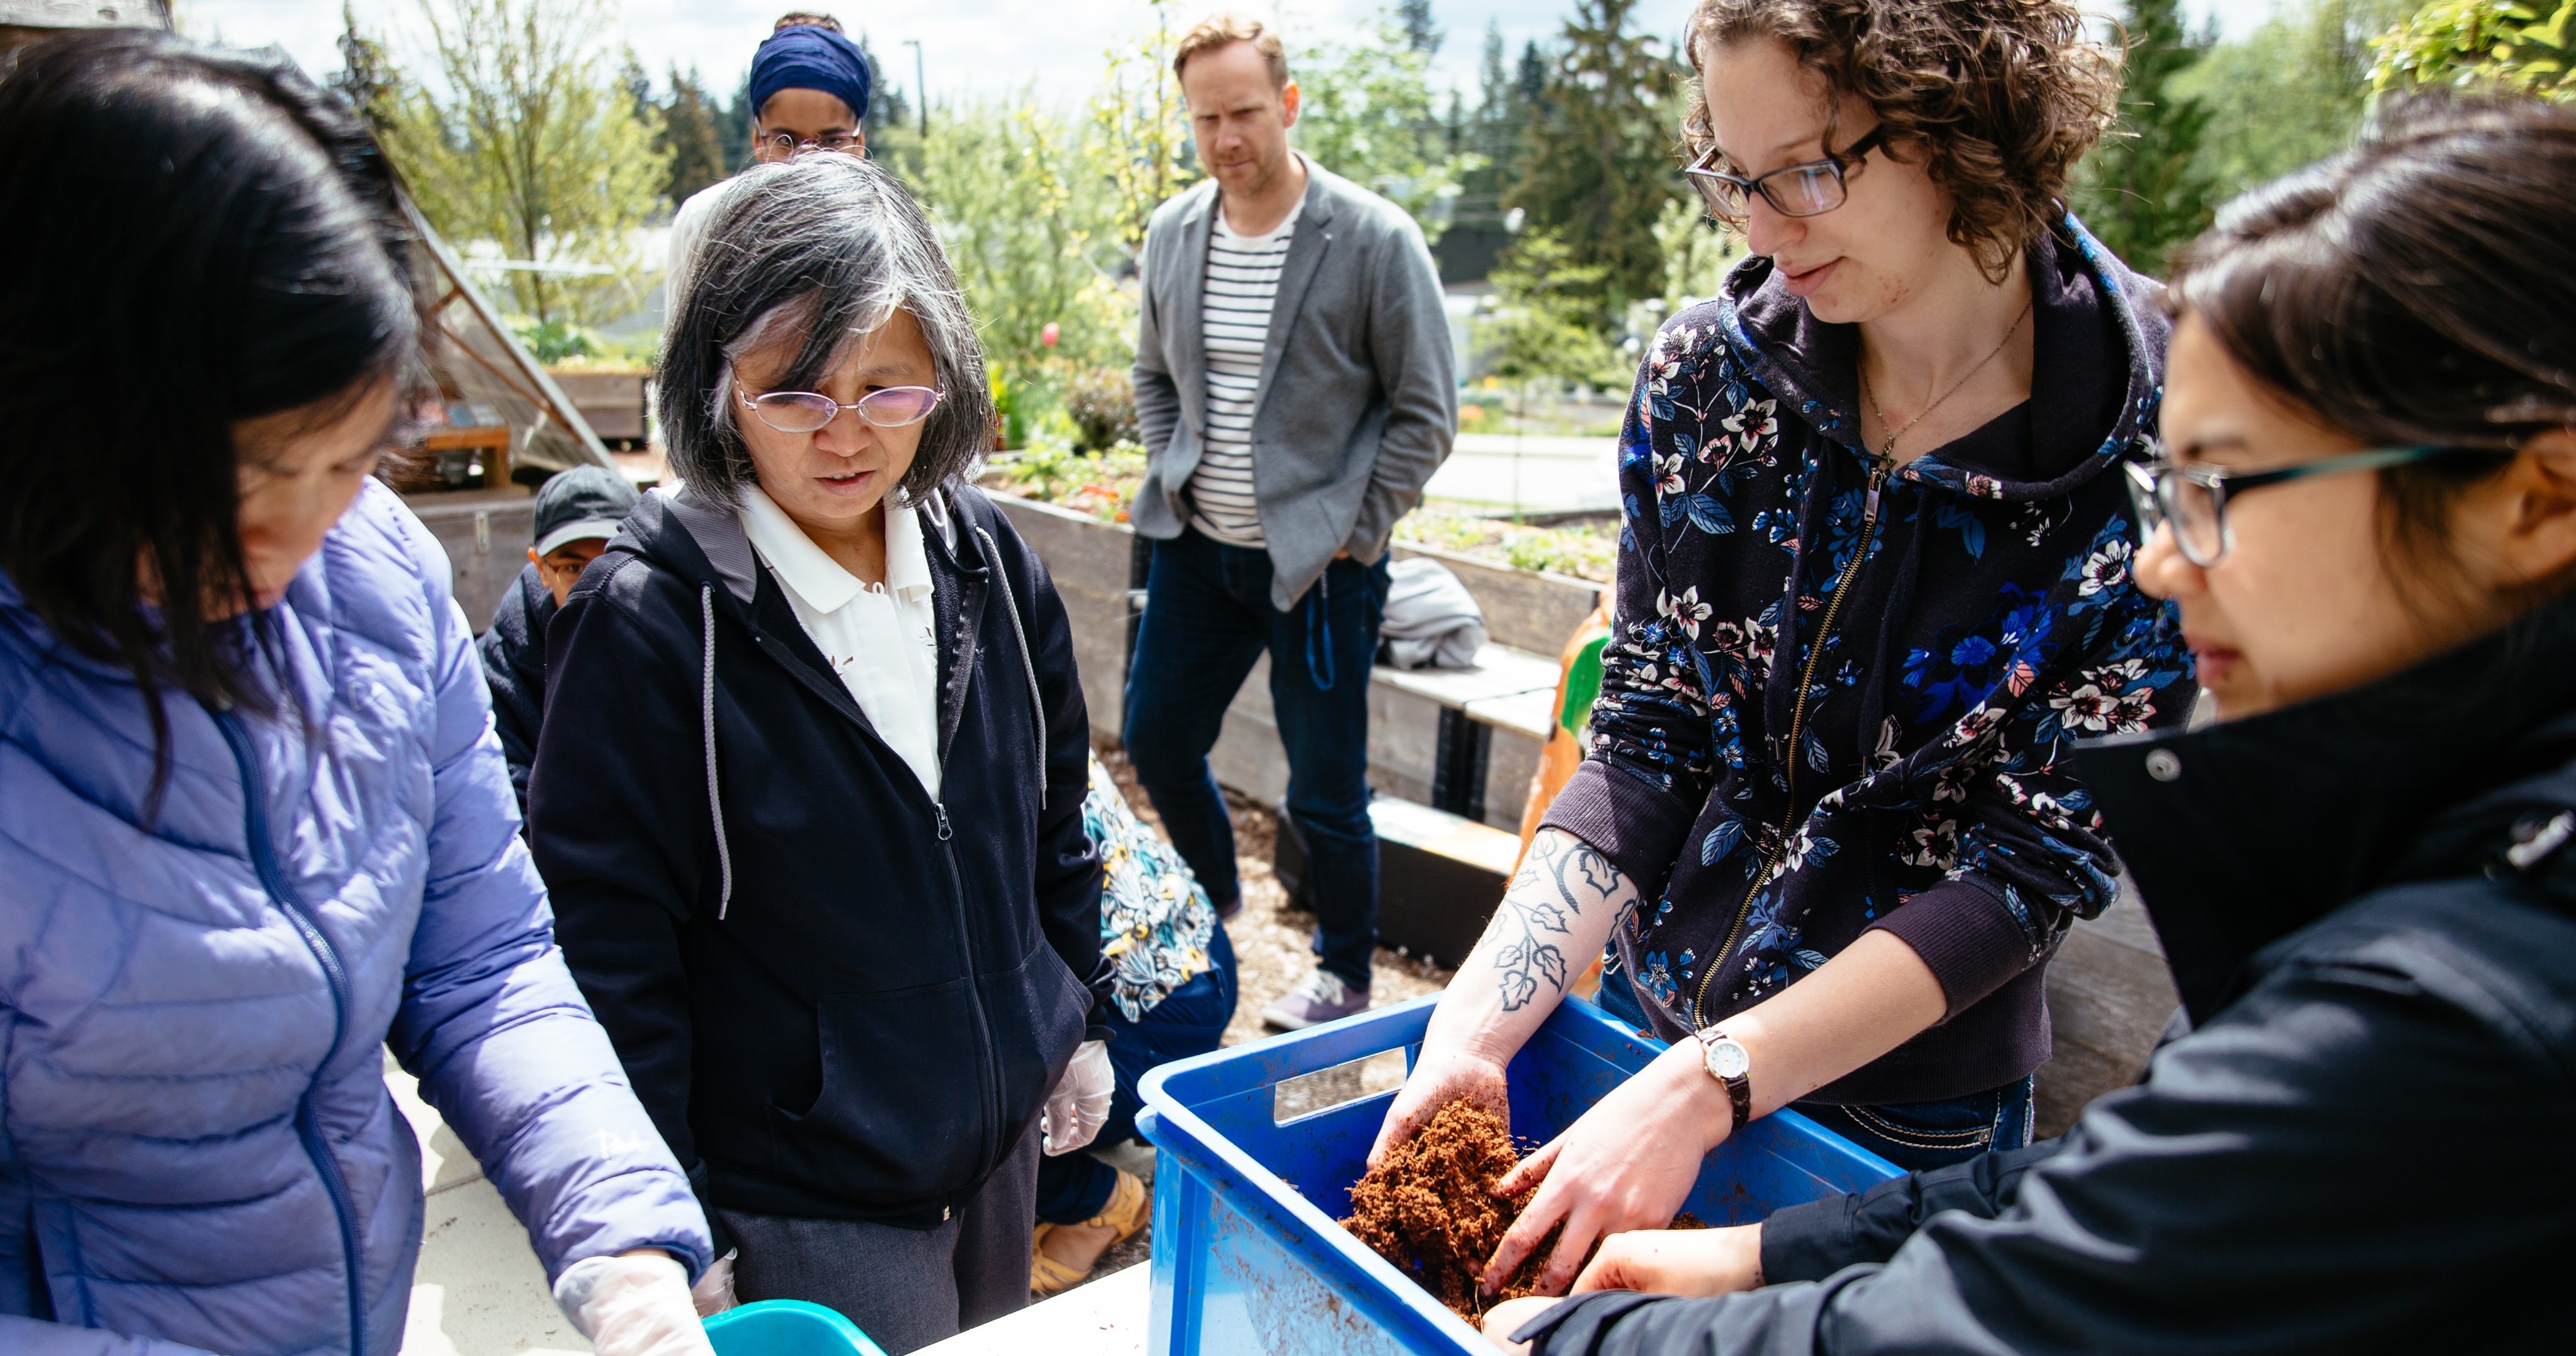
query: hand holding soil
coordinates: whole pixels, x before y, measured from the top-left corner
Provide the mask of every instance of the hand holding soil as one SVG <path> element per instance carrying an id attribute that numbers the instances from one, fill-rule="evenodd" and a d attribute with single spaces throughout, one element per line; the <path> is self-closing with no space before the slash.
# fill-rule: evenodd
<path id="1" fill-rule="evenodd" d="M 1533 1258 L 1545 1257 L 1545 1267 L 1529 1282 L 1531 1294 L 1563 1295 L 1598 1240 L 1628 1230 L 1660 1229 L 1673 1219 L 1697 1181 L 1705 1155 L 1725 1140 L 1733 1122 L 1723 1089 L 1700 1069 L 1695 1042 L 1662 1055 L 1618 1087 L 1496 1185 L 1497 1192 L 1515 1196 L 1537 1186 L 1481 1275 L 1488 1286 L 1523 1276 Z"/>
<path id="2" fill-rule="evenodd" d="M 1429 1042 L 1392 1103 L 1367 1160 L 1372 1173 L 1386 1163 L 1391 1149 L 1408 1141 L 1451 1104 L 1461 1102 L 1480 1108 L 1493 1118 L 1508 1147 L 1510 1117 L 1504 1065 L 1498 1061 L 1467 1053 L 1435 1053 Z"/>
<path id="3" fill-rule="evenodd" d="M 1480 1293 L 1482 1266 L 1529 1197 L 1498 1197 L 1492 1190 L 1519 1159 L 1501 1120 L 1472 1102 L 1461 1100 L 1442 1105 L 1424 1128 L 1393 1145 L 1351 1190 L 1351 1215 L 1339 1223 L 1453 1311 L 1473 1321 L 1497 1300 L 1532 1294 L 1524 1278 L 1516 1277 L 1495 1297 Z"/>

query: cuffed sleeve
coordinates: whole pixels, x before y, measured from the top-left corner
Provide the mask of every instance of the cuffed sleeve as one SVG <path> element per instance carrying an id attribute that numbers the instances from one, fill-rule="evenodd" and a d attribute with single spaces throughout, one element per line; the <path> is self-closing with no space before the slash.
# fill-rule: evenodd
<path id="1" fill-rule="evenodd" d="M 703 1216 L 680 1167 L 641 1104 L 557 948 L 547 894 L 518 832 L 514 795 L 489 720 L 485 689 L 467 628 L 442 579 L 436 584 L 440 616 L 435 726 L 431 733 L 435 804 L 423 901 L 405 972 L 403 998 L 388 1045 L 519 1218 L 550 1278 L 575 1261 L 643 1246 L 665 1248 L 695 1275 L 713 1260 Z"/>
<path id="2" fill-rule="evenodd" d="M 1603 853 L 1623 876 L 1644 890 L 1659 883 L 1671 868 L 1691 825 L 1693 810 L 1668 793 L 1602 760 L 1588 760 L 1578 765 L 1542 820 L 1542 827 L 1561 829 Z"/>
<path id="3" fill-rule="evenodd" d="M 2062 1141 L 2050 1140 L 2019 1150 L 1981 1155 L 1964 1163 L 1894 1178 L 1858 1193 L 1832 1195 L 1776 1211 L 1762 1223 L 1761 1274 L 1769 1284 L 1824 1279 L 1849 1266 L 1887 1261 L 1933 1214 L 1956 1209 L 1978 1218 L 1994 1218 L 2013 1202 L 2024 1173 L 2057 1153 Z"/>
<path id="4" fill-rule="evenodd" d="M 1947 1017 L 1955 1016 L 2045 957 L 2054 946 L 2058 928 L 2033 929 L 2021 921 L 2029 911 L 2012 886 L 1962 876 L 1932 886 L 1893 911 L 1876 927 L 1905 941 L 1929 967 L 1943 990 Z M 2031 937 L 2036 931 L 2046 938 L 2037 954 L 2032 954 Z"/>

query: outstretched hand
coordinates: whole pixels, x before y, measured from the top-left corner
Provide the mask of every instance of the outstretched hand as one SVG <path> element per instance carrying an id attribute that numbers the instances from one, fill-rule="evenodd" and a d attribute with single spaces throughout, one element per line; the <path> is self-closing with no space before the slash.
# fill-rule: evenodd
<path id="1" fill-rule="evenodd" d="M 1366 1162 L 1371 1169 L 1381 1166 L 1390 1150 L 1410 1139 L 1451 1102 L 1465 1101 L 1494 1115 L 1509 1133 L 1509 1108 L 1503 1063 L 1485 1056 L 1463 1053 L 1438 1054 L 1426 1048 L 1390 1107 Z"/>
<path id="2" fill-rule="evenodd" d="M 1760 1288 L 1763 1282 L 1760 1258 L 1761 1224 L 1707 1229 L 1629 1231 L 1610 1236 L 1573 1284 L 1573 1293 L 1620 1290 L 1699 1297 L 1710 1297 Z"/>
<path id="3" fill-rule="evenodd" d="M 1724 1141 L 1733 1121 L 1725 1093 L 1701 1068 L 1695 1042 L 1668 1051 L 1610 1093 L 1566 1130 L 1495 1184 L 1494 1195 L 1511 1197 L 1537 1183 L 1539 1189 L 1500 1243 L 1482 1278 L 1486 1294 L 1498 1291 L 1560 1222 L 1564 1228 L 1533 1286 L 1540 1295 L 1563 1295 L 1596 1241 L 1627 1230 L 1663 1230 L 1681 1208 L 1697 1180 L 1706 1154 Z"/>

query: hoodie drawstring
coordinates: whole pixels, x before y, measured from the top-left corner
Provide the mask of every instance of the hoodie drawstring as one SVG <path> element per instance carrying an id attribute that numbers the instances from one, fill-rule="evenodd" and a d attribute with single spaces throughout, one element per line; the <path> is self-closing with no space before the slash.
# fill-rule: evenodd
<path id="1" fill-rule="evenodd" d="M 1329 581 L 1330 561 L 1324 574 L 1306 596 L 1307 624 L 1305 656 L 1310 678 L 1317 691 L 1331 691 L 1334 684 L 1334 662 L 1329 622 Z M 1320 664 L 1317 655 L 1319 638 L 1321 651 Z"/>
<path id="2" fill-rule="evenodd" d="M 719 792 L 717 756 L 715 738 L 714 693 L 715 635 L 711 584 L 701 584 L 701 607 L 703 635 L 701 701 L 702 727 L 706 783 L 720 872 L 719 921 L 724 920 L 728 911 L 733 879 Z"/>
<path id="3" fill-rule="evenodd" d="M 979 523 L 973 529 L 983 546 L 994 579 L 1000 590 L 1019 647 L 1035 720 L 1037 765 L 1040 782 L 1040 802 L 1044 804 L 1050 789 L 1047 771 L 1048 743 L 1046 712 L 1027 639 L 1016 606 L 1016 599 L 1001 563 L 1001 555 L 994 539 Z"/>

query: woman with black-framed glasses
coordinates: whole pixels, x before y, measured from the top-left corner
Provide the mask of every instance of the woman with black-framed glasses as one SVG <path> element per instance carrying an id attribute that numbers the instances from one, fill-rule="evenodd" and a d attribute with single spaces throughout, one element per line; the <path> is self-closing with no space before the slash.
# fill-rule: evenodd
<path id="1" fill-rule="evenodd" d="M 1381 1144 L 1400 1139 L 1458 1097 L 1502 1107 L 1502 1067 L 1607 941 L 1602 1003 L 1672 1047 L 1503 1184 L 1538 1192 L 1488 1266 L 1496 1283 L 1562 1224 L 1541 1290 L 1561 1290 L 1595 1238 L 1669 1221 L 1709 1151 L 1752 1118 L 1792 1107 L 1904 1167 L 1930 1167 L 2031 1138 L 2035 1071 L 2051 1054 L 2043 970 L 2069 925 L 2112 905 L 2117 865 L 2068 754 L 2076 738 L 2179 724 L 2195 698 L 2186 654 L 2166 609 L 2137 591 L 2127 569 L 2137 543 L 2116 467 L 2151 425 L 2167 332 L 2150 283 L 2101 250 L 2059 202 L 2067 174 L 2113 109 L 2117 63 L 2085 40 L 2082 12 L 2061 0 L 1701 0 L 1689 32 L 1702 90 L 1683 128 L 1696 149 L 1685 176 L 1752 247 L 1716 300 L 1673 316 L 1646 354 L 1621 442 L 1624 521 L 1616 619 L 1587 759 L 1553 807 L 1482 943 L 1450 987 Z"/>
<path id="2" fill-rule="evenodd" d="M 2563 1265 L 2576 1243 L 2576 832 L 2576 254 L 2562 221 L 2576 182 L 2576 110 L 2542 103 L 2464 104 L 2384 103 L 2354 151 L 2238 199 L 2181 259 L 2163 426 L 2175 457 L 2136 476 L 2153 529 L 2134 564 L 2141 587 L 2176 604 L 2218 716 L 2209 729 L 2099 741 L 2077 755 L 2155 923 L 2188 1016 L 2137 1086 L 2103 1094 L 2059 1140 L 1774 1213 L 1759 1226 L 1613 1238 L 1585 1271 L 1574 1302 L 1516 1301 L 1492 1312 L 1488 1336 L 1551 1356 L 1764 1352 L 2334 1353 L 2553 1350 L 2564 1343 Z M 2447 1147 L 2427 1154 L 2414 1141 L 2437 1124 Z"/>
<path id="3" fill-rule="evenodd" d="M 682 280 L 659 373 L 660 410 L 681 491 L 647 497 L 570 596 L 548 632 L 550 702 L 530 783 L 532 847 L 552 889 L 564 951 L 645 1105 L 692 1175 L 741 1299 L 803 1299 L 839 1309 L 897 1356 L 1026 1303 L 1039 1156 L 1086 1144 L 1112 1103 L 1097 861 L 1081 815 L 1088 782 L 1088 725 L 1064 610 L 1040 560 L 964 476 L 994 420 L 984 360 L 950 266 L 920 209 L 885 171 L 851 156 L 810 156 L 747 170 L 714 215 L 699 266 Z"/>

